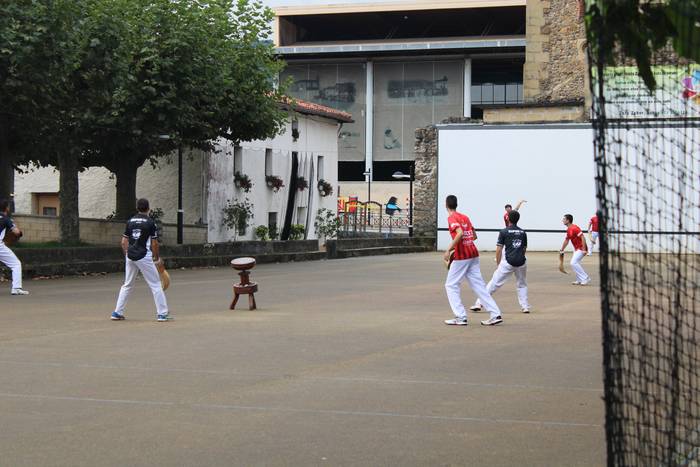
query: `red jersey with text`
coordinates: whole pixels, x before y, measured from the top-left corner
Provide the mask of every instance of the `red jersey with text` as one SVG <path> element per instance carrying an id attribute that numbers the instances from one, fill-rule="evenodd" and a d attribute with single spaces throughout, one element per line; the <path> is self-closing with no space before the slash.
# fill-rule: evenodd
<path id="1" fill-rule="evenodd" d="M 597 216 L 593 216 L 590 221 L 591 225 L 591 231 L 593 232 L 597 232 L 599 231 L 598 222 L 598 218 Z"/>
<path id="2" fill-rule="evenodd" d="M 456 237 L 458 228 L 462 230 L 463 234 L 461 242 L 456 245 L 454 256 L 454 260 L 464 260 L 474 258 L 479 256 L 478 250 L 475 244 L 474 244 L 475 232 L 470 220 L 466 215 L 456 212 L 448 216 L 449 231 L 453 239 Z"/>
<path id="3" fill-rule="evenodd" d="M 583 234 L 580 228 L 576 224 L 571 224 L 567 230 L 566 238 L 570 240 L 575 250 L 579 250 L 584 251 L 583 242 L 582 238 Z"/>

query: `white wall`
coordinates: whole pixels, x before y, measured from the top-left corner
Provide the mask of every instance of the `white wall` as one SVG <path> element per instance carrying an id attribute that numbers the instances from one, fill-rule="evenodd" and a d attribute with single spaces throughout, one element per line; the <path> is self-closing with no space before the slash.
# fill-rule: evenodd
<path id="1" fill-rule="evenodd" d="M 259 225 L 268 225 L 268 212 L 277 212 L 278 227 L 281 232 L 286 212 L 293 151 L 298 152 L 299 164 L 299 175 L 305 177 L 310 184 L 307 190 L 297 192 L 294 223 L 306 225 L 309 239 L 317 238 L 313 227 L 316 211 L 320 208 L 337 209 L 337 168 L 338 146 L 337 134 L 338 124 L 334 121 L 319 117 L 298 115 L 300 136 L 297 142 L 293 142 L 290 123 L 285 132 L 272 139 L 241 143 L 243 151 L 241 173 L 248 175 L 254 184 L 249 194 L 234 186 L 234 148 L 229 141 L 218 142 L 218 152 L 211 155 L 209 166 L 208 201 L 209 242 L 228 241 L 234 239 L 234 232 L 223 225 L 223 209 L 228 201 L 248 199 L 254 205 L 254 217 L 245 235 L 236 237 L 240 239 L 254 239 L 254 228 Z M 273 173 L 284 180 L 285 186 L 276 193 L 265 185 L 265 151 L 268 147 L 273 149 Z M 324 179 L 334 186 L 334 194 L 327 197 L 321 197 L 316 189 L 318 178 L 318 156 L 324 156 Z M 296 216 L 298 207 L 306 207 L 311 214 L 307 225 L 306 217 L 299 220 Z"/>
<path id="2" fill-rule="evenodd" d="M 444 206 L 446 196 L 454 193 L 459 199 L 459 211 L 468 215 L 477 229 L 502 229 L 505 203 L 515 205 L 520 198 L 528 201 L 521 209 L 521 220 L 519 224 L 523 229 L 564 230 L 561 220 L 565 213 L 574 215 L 574 222 L 585 230 L 596 209 L 592 128 L 574 123 L 570 125 L 552 124 L 548 125 L 448 125 L 439 127 L 438 142 L 438 228 L 447 227 L 447 216 Z M 564 237 L 562 233 L 532 233 L 528 234 L 529 250 L 559 250 Z M 477 241 L 480 250 L 494 250 L 498 233 L 481 232 Z M 438 249 L 445 249 L 449 242 L 449 232 L 438 231 Z"/>
<path id="3" fill-rule="evenodd" d="M 177 219 L 177 171 L 176 154 L 168 158 L 163 158 L 155 169 L 148 162 L 138 170 L 136 196 L 150 199 L 152 208 L 161 208 L 164 212 L 163 222 L 174 223 Z M 91 168 L 79 174 L 79 213 L 81 217 L 103 219 L 115 211 L 116 204 L 116 180 L 108 170 L 103 168 Z M 191 152 L 186 151 L 183 166 L 183 203 L 185 223 L 192 224 L 204 219 L 203 208 L 203 177 L 206 179 L 207 155 L 197 151 Z M 32 193 L 59 193 L 59 173 L 53 167 L 41 168 L 28 167 L 22 172 L 15 172 L 15 209 L 20 214 L 32 214 Z"/>

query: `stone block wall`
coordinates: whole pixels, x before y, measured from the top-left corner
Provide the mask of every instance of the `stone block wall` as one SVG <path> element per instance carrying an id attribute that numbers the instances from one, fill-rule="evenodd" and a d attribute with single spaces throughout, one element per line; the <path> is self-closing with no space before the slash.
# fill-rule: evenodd
<path id="1" fill-rule="evenodd" d="M 60 238 L 59 218 L 55 217 L 24 215 L 14 215 L 14 219 L 23 232 L 22 242 L 34 243 L 57 242 Z M 124 223 L 120 222 L 96 219 L 88 219 L 80 218 L 80 233 L 82 241 L 89 244 L 102 245 L 118 242 L 124 231 Z M 190 244 L 202 244 L 207 242 L 207 228 L 203 226 L 184 225 L 184 242 Z M 177 228 L 176 224 L 163 224 L 162 228 L 163 244 L 176 244 Z"/>
<path id="2" fill-rule="evenodd" d="M 574 103 L 554 106 L 550 105 L 526 105 L 517 107 L 497 108 L 484 109 L 483 120 L 485 124 L 510 123 L 572 122 L 580 122 L 585 120 L 586 116 L 585 108 L 582 104 Z"/>
<path id="3" fill-rule="evenodd" d="M 585 48 L 586 40 L 583 12 L 583 0 L 528 0 L 526 16 L 526 61 L 524 67 L 524 98 L 526 103 L 539 102 L 546 102 L 550 103 L 580 101 L 582 104 L 589 94 Z"/>
<path id="4" fill-rule="evenodd" d="M 415 133 L 415 170 L 414 193 L 414 231 L 416 236 L 435 237 L 437 225 L 437 213 L 435 209 L 437 201 L 437 161 L 438 153 L 437 138 L 438 132 L 435 126 L 417 129 Z"/>

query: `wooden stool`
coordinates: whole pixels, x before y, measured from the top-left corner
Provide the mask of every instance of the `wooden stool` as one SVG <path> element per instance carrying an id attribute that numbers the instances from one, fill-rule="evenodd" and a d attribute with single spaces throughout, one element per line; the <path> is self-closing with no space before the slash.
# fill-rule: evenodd
<path id="1" fill-rule="evenodd" d="M 239 299 L 240 295 L 247 294 L 249 298 L 249 310 L 253 310 L 257 309 L 254 293 L 258 291 L 258 284 L 249 280 L 250 270 L 255 266 L 256 262 L 255 258 L 245 257 L 243 258 L 238 258 L 231 261 L 231 264 L 234 269 L 240 271 L 239 275 L 241 279 L 240 283 L 233 285 L 234 298 L 230 306 L 230 310 L 234 310 Z"/>

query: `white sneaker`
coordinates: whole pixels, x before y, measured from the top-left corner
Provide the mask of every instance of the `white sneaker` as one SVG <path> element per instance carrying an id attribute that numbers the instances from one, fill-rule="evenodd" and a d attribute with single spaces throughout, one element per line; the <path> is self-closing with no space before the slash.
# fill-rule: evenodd
<path id="1" fill-rule="evenodd" d="M 592 250 L 591 252 L 590 250 L 587 254 L 587 256 L 592 256 L 593 254 Z"/>
<path id="2" fill-rule="evenodd" d="M 448 319 L 443 322 L 447 325 L 451 325 L 464 326 L 468 325 L 468 322 L 466 318 L 455 318 L 453 319 Z"/>
<path id="3" fill-rule="evenodd" d="M 496 316 L 498 317 L 490 318 L 489 320 L 481 321 L 481 324 L 485 326 L 492 326 L 497 325 L 503 323 L 503 320 L 501 316 Z"/>
<path id="4" fill-rule="evenodd" d="M 575 281 L 570 284 L 572 285 L 581 285 L 582 283 L 578 281 Z"/>
<path id="5" fill-rule="evenodd" d="M 528 313 L 530 313 L 530 309 L 528 308 L 523 308 L 521 309 L 522 313 L 530 314 Z"/>
<path id="6" fill-rule="evenodd" d="M 582 282 L 578 285 L 585 286 L 587 285 L 590 284 L 591 281 L 590 279 L 584 282 Z"/>
<path id="7" fill-rule="evenodd" d="M 16 289 L 12 289 L 11 291 L 11 295 L 29 295 L 29 292 L 20 288 Z"/>
<path id="8" fill-rule="evenodd" d="M 480 312 L 482 311 L 482 307 L 477 305 L 474 305 L 470 307 L 469 310 L 473 312 Z"/>

